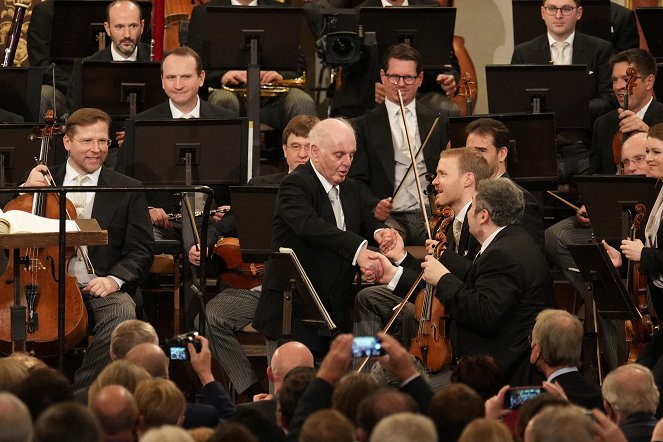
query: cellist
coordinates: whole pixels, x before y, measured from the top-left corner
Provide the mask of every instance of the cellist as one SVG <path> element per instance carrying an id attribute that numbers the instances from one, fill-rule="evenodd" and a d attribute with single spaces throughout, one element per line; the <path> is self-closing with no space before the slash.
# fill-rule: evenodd
<path id="1" fill-rule="evenodd" d="M 110 339 L 113 328 L 125 320 L 136 318 L 135 304 L 131 295 L 137 286 L 148 274 L 154 256 L 154 241 L 144 193 L 128 192 L 115 192 L 105 193 L 100 204 L 95 204 L 96 196 L 94 191 L 67 195 L 75 201 L 79 218 L 94 218 L 102 229 L 108 231 L 108 245 L 89 247 L 88 253 L 94 273 L 88 274 L 82 259 L 72 259 L 67 272 L 76 277 L 94 326 L 90 333 L 94 335 L 94 340 L 85 355 L 82 365 L 75 373 L 74 389 L 87 388 L 98 374 L 111 360 L 109 350 Z M 138 186 L 140 182 L 102 166 L 108 154 L 110 117 L 102 110 L 91 108 L 81 108 L 68 117 L 63 141 L 69 157 L 66 163 L 48 169 L 45 165 L 38 165 L 32 169 L 24 185 L 28 187 L 48 186 L 47 175 L 52 176 L 56 185 L 73 186 Z"/>

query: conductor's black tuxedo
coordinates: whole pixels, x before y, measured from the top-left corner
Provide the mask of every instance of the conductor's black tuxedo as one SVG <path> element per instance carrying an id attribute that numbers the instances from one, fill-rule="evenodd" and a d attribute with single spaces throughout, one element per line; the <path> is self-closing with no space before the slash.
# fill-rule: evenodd
<path id="1" fill-rule="evenodd" d="M 586 64 L 589 80 L 589 111 L 593 120 L 609 110 L 617 107 L 617 102 L 612 89 L 611 71 L 607 62 L 615 50 L 610 42 L 578 32 L 576 32 L 573 43 L 572 54 L 572 64 Z M 550 64 L 552 58 L 547 33 L 518 45 L 514 49 L 511 64 Z"/>
<path id="2" fill-rule="evenodd" d="M 338 186 L 345 220 L 346 232 L 337 228 L 333 210 L 329 198 L 309 161 L 284 178 L 281 184 L 275 207 L 272 236 L 272 249 L 277 252 L 281 246 L 293 249 L 331 317 L 341 330 L 350 330 L 351 324 L 346 308 L 348 299 L 347 292 L 353 281 L 356 270 L 352 263 L 355 254 L 365 237 L 372 237 L 375 230 L 383 226 L 374 219 L 371 207 L 362 200 L 359 185 L 350 177 Z M 269 261 L 267 267 L 262 292 L 253 323 L 254 327 L 268 338 L 274 340 L 282 336 L 282 310 L 283 292 L 287 282 L 282 275 L 274 271 L 273 262 Z M 317 327 L 302 324 L 302 311 L 295 307 L 293 311 L 292 332 L 293 338 L 302 342 L 315 352 L 321 353 L 326 351 L 328 339 L 319 337 Z"/>

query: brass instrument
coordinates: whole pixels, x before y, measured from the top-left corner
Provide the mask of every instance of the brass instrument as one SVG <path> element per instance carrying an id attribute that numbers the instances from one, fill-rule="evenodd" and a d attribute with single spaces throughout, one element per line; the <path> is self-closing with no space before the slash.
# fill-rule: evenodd
<path id="1" fill-rule="evenodd" d="M 277 81 L 270 83 L 260 83 L 260 97 L 273 97 L 288 92 L 292 88 L 297 88 L 301 89 L 305 86 L 306 80 L 306 75 L 305 72 L 302 76 L 292 79 L 286 79 Z M 247 88 L 245 84 L 240 85 L 222 85 L 221 88 L 215 88 L 211 87 L 207 90 L 210 94 L 217 90 L 224 90 L 247 96 Z"/>
<path id="2" fill-rule="evenodd" d="M 4 53 L 3 67 L 11 67 L 14 63 L 14 58 L 19 44 L 22 26 L 28 6 L 20 3 L 14 3 L 15 10 L 10 29 L 6 38 L 6 45 Z"/>

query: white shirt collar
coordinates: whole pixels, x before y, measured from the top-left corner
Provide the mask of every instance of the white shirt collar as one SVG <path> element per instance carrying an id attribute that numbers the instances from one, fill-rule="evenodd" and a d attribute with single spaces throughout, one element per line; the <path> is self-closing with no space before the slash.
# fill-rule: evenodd
<path id="1" fill-rule="evenodd" d="M 480 250 L 479 253 L 483 253 L 488 247 L 492 242 L 498 233 L 506 227 L 507 226 L 502 226 L 504 227 L 499 227 L 497 230 L 487 237 L 485 241 L 483 242 Z"/>
<path id="2" fill-rule="evenodd" d="M 251 3 L 245 5 L 236 0 L 231 0 L 231 5 L 234 6 L 258 6 L 258 0 L 254 0 L 250 2 Z"/>
<path id="3" fill-rule="evenodd" d="M 381 0 L 382 6 L 383 7 L 393 7 L 393 6 L 389 1 L 385 0 Z M 403 4 L 401 5 L 402 7 L 409 6 L 409 4 L 408 0 L 404 0 Z"/>
<path id="4" fill-rule="evenodd" d="M 170 98 L 169 100 L 169 104 L 172 116 L 173 119 L 177 119 L 182 118 L 183 112 L 176 108 L 174 104 Z M 200 118 L 200 99 L 197 95 L 197 102 L 194 108 L 189 112 L 192 118 Z"/>
<path id="5" fill-rule="evenodd" d="M 76 171 L 70 163 L 71 159 L 68 159 L 66 163 L 65 170 L 65 175 L 63 185 L 66 186 L 79 185 L 75 180 L 80 174 Z M 87 174 L 91 184 L 90 185 L 97 186 L 101 170 L 100 166 L 96 171 L 90 174 Z"/>
<path id="6" fill-rule="evenodd" d="M 644 119 L 645 114 L 647 111 L 653 100 L 653 97 L 651 97 L 647 104 L 641 109 L 636 114 L 636 116 L 642 120 L 643 119 Z"/>
<path id="7" fill-rule="evenodd" d="M 137 61 L 137 58 L 138 46 L 137 44 L 132 54 L 127 58 L 126 58 L 121 54 L 117 51 L 112 42 L 110 46 L 111 48 L 112 61 L 129 62 L 133 62 Z"/>
<path id="8" fill-rule="evenodd" d="M 467 213 L 471 205 L 472 201 L 470 200 L 466 205 L 461 208 L 457 214 L 456 213 L 455 219 L 457 219 L 464 223 Z"/>
<path id="9" fill-rule="evenodd" d="M 313 162 L 311 160 L 311 165 L 319 180 L 323 186 L 325 193 L 329 193 L 329 192 L 334 185 L 327 180 L 324 176 L 319 173 L 315 166 Z M 339 190 L 339 195 L 340 193 L 340 188 Z"/>
<path id="10" fill-rule="evenodd" d="M 568 38 L 563 41 L 570 43 L 569 44 L 568 48 L 573 48 L 573 44 L 575 35 L 575 30 Z M 557 41 L 550 33 L 547 33 L 548 40 L 549 44 L 549 47 L 552 47 L 553 43 Z"/>
<path id="11" fill-rule="evenodd" d="M 396 117 L 397 113 L 400 109 L 400 105 L 392 102 L 386 98 L 384 102 L 390 121 L 394 121 Z M 416 116 L 416 99 L 413 99 L 409 104 L 404 107 L 407 109 L 409 109 L 412 115 Z"/>
<path id="12" fill-rule="evenodd" d="M 577 372 L 578 368 L 574 366 L 575 367 L 564 367 L 557 370 L 550 374 L 550 375 L 547 380 L 547 382 L 551 382 L 557 377 L 564 374 L 572 372 Z"/>

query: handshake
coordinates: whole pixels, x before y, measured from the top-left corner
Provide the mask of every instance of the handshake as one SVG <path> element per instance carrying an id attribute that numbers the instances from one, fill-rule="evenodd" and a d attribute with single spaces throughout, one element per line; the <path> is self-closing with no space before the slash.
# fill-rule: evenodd
<path id="1" fill-rule="evenodd" d="M 357 260 L 357 264 L 360 268 L 365 278 L 368 282 L 375 282 L 385 284 L 389 282 L 393 277 L 396 271 L 396 267 L 392 264 L 390 260 L 397 260 L 401 259 L 405 256 L 405 252 L 403 240 L 396 230 L 389 228 L 385 228 L 376 232 L 374 236 L 380 248 L 380 253 L 363 248 L 360 252 Z"/>

